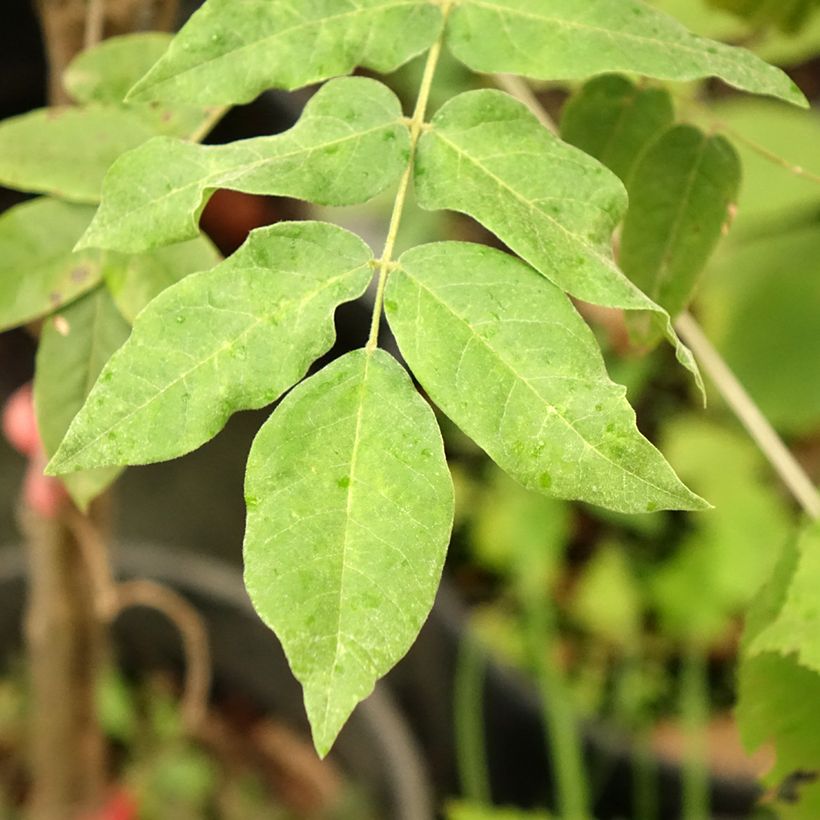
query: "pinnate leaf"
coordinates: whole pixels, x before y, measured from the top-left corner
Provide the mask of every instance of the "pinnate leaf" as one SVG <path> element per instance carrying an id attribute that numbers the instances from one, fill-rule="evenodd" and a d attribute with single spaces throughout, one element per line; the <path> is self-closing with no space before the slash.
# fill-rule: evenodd
<path id="1" fill-rule="evenodd" d="M 48 469 L 57 474 L 93 467 L 156 462 L 188 453 L 216 435 L 233 412 L 268 405 L 303 376 L 310 364 L 330 347 L 334 338 L 333 315 L 338 304 L 360 297 L 372 275 L 370 250 L 355 236 L 330 224 L 284 223 L 255 231 L 233 256 L 210 271 L 191 275 L 161 293 L 136 319 L 131 337 L 108 363 Z"/>
<path id="2" fill-rule="evenodd" d="M 399 101 L 386 86 L 367 78 L 341 78 L 328 83 L 309 101 L 298 124 L 283 134 L 240 141 L 224 146 L 201 146 L 167 138 L 156 138 L 117 161 L 105 181 L 103 203 L 80 246 L 103 247 L 132 252 L 196 237 L 199 217 L 210 194 L 218 187 L 249 193 L 290 196 L 334 206 L 368 201 L 401 175 L 409 149 L 409 130 L 403 122 Z"/>
<path id="3" fill-rule="evenodd" d="M 144 121 L 138 112 L 118 107 L 92 105 L 84 108 L 58 107 L 38 110 L 3 121 L 0 125 L 0 184 L 27 192 L 46 193 L 71 201 L 85 203 L 98 203 L 105 172 L 119 155 L 136 147 L 158 133 L 156 129 Z"/>
<path id="4" fill-rule="evenodd" d="M 655 322 L 676 347 L 678 360 L 700 380 L 692 355 L 677 339 L 666 312 L 648 298 L 618 269 L 612 254 L 611 237 L 627 208 L 627 194 L 619 179 L 594 159 L 554 137 L 522 103 L 499 91 L 484 90 L 464 93 L 447 103 L 434 117 L 431 127 L 420 140 L 416 168 L 416 186 L 420 206 L 429 209 L 445 208 L 467 213 L 498 236 L 503 242 L 537 270 L 570 295 L 595 304 L 653 313 Z"/>
<path id="5" fill-rule="evenodd" d="M 742 173 L 739 157 L 730 143 L 720 135 L 709 136 L 689 125 L 679 125 L 669 129 L 650 146 L 638 162 L 628 186 L 630 203 L 621 238 L 620 265 L 632 281 L 673 316 L 686 308 L 702 271 L 731 218 L 730 210 L 737 200 Z"/>
<path id="6" fill-rule="evenodd" d="M 349 352 L 293 390 L 279 406 L 257 436 L 249 458 L 246 477 L 248 517 L 244 549 L 246 586 L 257 611 L 280 638 L 294 673 L 303 686 L 316 749 L 324 756 L 356 704 L 371 692 L 375 684 L 408 650 L 431 609 L 439 581 L 453 518 L 453 490 L 444 455 L 442 439 L 432 411 L 415 390 L 405 371 L 384 350 Z"/>
<path id="7" fill-rule="evenodd" d="M 102 276 L 105 258 L 101 252 L 90 250 L 72 254 L 72 249 L 90 222 L 94 212 L 90 207 L 41 198 L 10 208 L 0 216 L 0 331 L 31 321 L 52 312 L 98 284 Z"/>
<path id="8" fill-rule="evenodd" d="M 427 0 L 275 0 L 208 0 L 182 29 L 163 58 L 132 90 L 131 99 L 175 100 L 210 105 L 225 105 L 249 102 L 267 88 L 293 89 L 350 72 L 358 65 L 387 74 L 432 45 L 442 26 L 441 8 Z"/>
<path id="9" fill-rule="evenodd" d="M 662 132 L 674 123 L 674 107 L 669 93 L 663 89 L 648 87 L 639 87 L 629 79 L 618 75 L 605 75 L 591 80 L 567 102 L 561 117 L 561 135 L 564 140 L 594 157 L 616 174 L 627 186 L 632 170 L 646 147 Z"/>
<path id="10" fill-rule="evenodd" d="M 482 246 L 450 242 L 424 246 L 405 253 L 388 281 L 385 304 L 387 315 L 403 356 L 434 402 L 505 470 L 526 487 L 562 498 L 584 500 L 623 512 L 644 512 L 665 508 L 700 509 L 706 505 L 680 482 L 661 454 L 638 432 L 624 389 L 609 380 L 597 342 L 564 293 L 518 259 Z"/>
<path id="11" fill-rule="evenodd" d="M 56 451 L 72 420 L 83 404 L 107 360 L 126 340 L 131 329 L 119 313 L 105 287 L 99 287 L 62 310 L 44 324 L 39 342 L 34 383 L 34 395 L 38 428 L 48 457 Z M 75 472 L 61 478 L 76 504 L 83 509 L 118 476 L 121 469 L 108 467 L 95 470 Z"/>
<path id="12" fill-rule="evenodd" d="M 474 70 L 482 72 L 508 72 L 540 79 L 580 79 L 607 72 L 630 72 L 666 80 L 686 81 L 715 76 L 737 88 L 750 92 L 774 96 L 799 105 L 808 105 L 798 87 L 780 70 L 769 65 L 751 52 L 699 37 L 689 32 L 672 18 L 636 0 L 466 0 L 455 7 L 448 28 L 448 43 L 456 57 Z"/>

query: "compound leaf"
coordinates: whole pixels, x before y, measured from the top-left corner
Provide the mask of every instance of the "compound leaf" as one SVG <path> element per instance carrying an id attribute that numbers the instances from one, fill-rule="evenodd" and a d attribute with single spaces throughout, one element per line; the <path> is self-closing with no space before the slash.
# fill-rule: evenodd
<path id="1" fill-rule="evenodd" d="M 507 72 L 547 80 L 580 79 L 607 72 L 630 72 L 666 80 L 687 81 L 714 76 L 739 89 L 774 96 L 799 105 L 807 106 L 805 98 L 796 85 L 779 69 L 769 65 L 751 52 L 693 35 L 672 18 L 636 0 L 548 0 L 466 0 L 454 8 L 448 28 L 448 43 L 455 56 L 474 70 L 482 72 Z"/>
<path id="2" fill-rule="evenodd" d="M 0 184 L 27 192 L 46 193 L 76 202 L 95 203 L 99 201 L 103 178 L 109 167 L 118 156 L 148 140 L 157 133 L 137 112 L 117 107 L 92 105 L 84 108 L 58 107 L 38 110 L 3 121 L 0 125 Z"/>
<path id="3" fill-rule="evenodd" d="M 140 311 L 164 290 L 192 273 L 210 269 L 222 260 L 219 252 L 203 234 L 196 239 L 136 255 L 116 255 L 117 263 L 108 265 L 104 272 L 106 284 L 120 313 L 132 324 Z"/>
<path id="4" fill-rule="evenodd" d="M 109 361 L 48 468 L 55 474 L 101 466 L 146 463 L 169 459 L 191 451 L 215 435 L 233 412 L 268 405 L 304 376 L 309 365 L 331 346 L 334 337 L 333 314 L 339 304 L 360 297 L 370 280 L 372 253 L 359 238 L 330 224 L 284 223 L 254 231 L 244 245 L 230 258 L 212 270 L 191 275 L 161 293 L 136 319 L 130 339 Z"/>
<path id="5" fill-rule="evenodd" d="M 661 454 L 637 431 L 634 414 L 625 397 L 626 389 L 610 381 L 594 337 L 563 292 L 516 258 L 483 246 L 449 242 L 423 246 L 404 254 L 388 282 L 385 305 L 389 321 L 405 360 L 436 404 L 504 469 L 524 486 L 562 498 L 583 500 L 623 512 L 645 512 L 665 508 L 700 509 L 706 505 L 680 482 Z"/>
<path id="6" fill-rule="evenodd" d="M 566 103 L 561 120 L 561 138 L 594 157 L 616 174 L 627 186 L 632 170 L 646 147 L 662 132 L 673 124 L 675 113 L 671 97 L 666 90 L 648 87 L 640 88 L 627 78 L 616 75 L 608 75 L 592 79 Z"/>
<path id="7" fill-rule="evenodd" d="M 630 203 L 621 238 L 620 265 L 632 281 L 673 316 L 686 308 L 701 273 L 731 218 L 730 210 L 737 200 L 742 174 L 739 157 L 730 143 L 722 136 L 709 136 L 693 126 L 679 125 L 669 129 L 650 146 L 637 164 L 628 187 Z"/>
<path id="8" fill-rule="evenodd" d="M 289 0 L 208 0 L 181 30 L 165 55 L 131 92 L 130 100 L 154 99 L 213 105 L 224 105 L 249 102 L 267 88 L 293 89 L 348 73 L 358 65 L 387 74 L 431 46 L 443 25 L 441 9 L 427 0 L 301 0 L 297 4 Z"/>
<path id="9" fill-rule="evenodd" d="M 409 132 L 403 121 L 399 101 L 386 86 L 368 78 L 343 78 L 329 82 L 309 101 L 298 124 L 283 134 L 240 141 L 224 146 L 204 146 L 158 137 L 118 160 L 105 181 L 103 203 L 80 246 L 97 246 L 132 252 L 195 237 L 198 232 L 198 218 L 210 194 L 218 187 L 257 194 L 274 194 L 296 197 L 328 205 L 355 204 L 372 198 L 400 176 L 409 152 Z"/>
<path id="10" fill-rule="evenodd" d="M 44 324 L 38 348 L 34 384 L 34 395 L 38 427 L 47 456 L 54 455 L 74 416 L 80 409 L 107 360 L 127 339 L 130 327 L 117 310 L 105 288 L 99 287 L 62 310 Z M 76 472 L 61 477 L 76 505 L 83 509 L 119 475 L 121 468 L 106 468 Z"/>
<path id="11" fill-rule="evenodd" d="M 98 251 L 88 250 L 72 254 L 72 249 L 90 222 L 94 212 L 93 208 L 41 198 L 10 208 L 0 216 L 0 331 L 34 320 L 52 312 L 98 284 L 103 274 L 104 256 Z"/>
<path id="12" fill-rule="evenodd" d="M 160 32 L 139 32 L 107 39 L 78 55 L 69 65 L 63 75 L 63 84 L 74 99 L 81 104 L 97 103 L 122 107 L 124 99 L 130 89 L 166 51 L 173 35 Z M 198 133 L 206 120 L 212 118 L 213 112 L 203 108 L 181 103 L 174 105 L 135 103 L 128 106 L 159 134 L 186 137 Z"/>
<path id="13" fill-rule="evenodd" d="M 462 94 L 443 106 L 433 119 L 431 128 L 420 139 L 416 168 L 416 182 L 419 204 L 426 209 L 449 209 L 467 213 L 498 236 L 510 248 L 568 294 L 598 305 L 651 312 L 655 322 L 676 347 L 678 360 L 700 380 L 692 354 L 678 341 L 667 313 L 646 296 L 618 268 L 612 256 L 611 235 L 627 209 L 627 194 L 620 180 L 597 161 L 553 136 L 524 105 L 503 92 L 482 90 Z"/>
<path id="14" fill-rule="evenodd" d="M 384 351 L 358 351 L 345 355 L 291 391 L 258 434 L 249 457 L 246 478 L 248 517 L 244 549 L 246 585 L 257 611 L 280 638 L 296 678 L 300 680 L 317 750 L 324 757 L 356 704 L 371 692 L 376 682 L 407 652 L 430 610 L 438 586 L 453 518 L 453 490 L 435 417 L 398 363 Z"/>

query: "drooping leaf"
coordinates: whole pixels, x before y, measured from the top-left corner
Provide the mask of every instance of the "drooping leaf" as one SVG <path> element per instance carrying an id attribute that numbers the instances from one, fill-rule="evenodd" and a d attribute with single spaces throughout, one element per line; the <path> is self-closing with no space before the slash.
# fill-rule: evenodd
<path id="1" fill-rule="evenodd" d="M 101 279 L 104 262 L 103 254 L 92 249 L 72 254 L 72 249 L 93 217 L 93 208 L 41 198 L 10 208 L 0 216 L 0 331 L 34 320 L 59 308 L 95 286 Z"/>
<path id="2" fill-rule="evenodd" d="M 453 490 L 444 455 L 442 439 L 432 411 L 415 390 L 405 371 L 385 351 L 357 351 L 347 354 L 294 389 L 259 432 L 249 457 L 246 479 L 248 518 L 244 549 L 246 586 L 256 609 L 281 640 L 295 675 L 302 684 L 316 748 L 324 757 L 356 704 L 371 692 L 375 683 L 407 652 L 430 610 L 439 582 L 453 517 Z"/>
<path id="3" fill-rule="evenodd" d="M 820 0 L 767 0 L 707 0 L 711 5 L 727 10 L 748 20 L 756 26 L 775 26 L 786 32 L 793 33 L 798 31 L 820 7 Z"/>
<path id="4" fill-rule="evenodd" d="M 405 253 L 388 281 L 385 304 L 387 316 L 405 360 L 436 404 L 505 470 L 525 486 L 561 498 L 580 499 L 625 512 L 644 512 L 664 508 L 702 509 L 705 503 L 685 488 L 658 451 L 638 431 L 623 388 L 609 381 L 596 340 L 563 292 L 516 258 L 482 246 L 450 242 L 424 246 Z"/>
<path id="5" fill-rule="evenodd" d="M 808 105 L 798 88 L 781 70 L 769 65 L 750 52 L 699 37 L 689 32 L 673 19 L 637 0 L 548 0 L 466 0 L 455 7 L 448 28 L 448 42 L 456 57 L 474 70 L 482 72 L 504 72 L 551 80 L 584 78 L 607 72 L 630 72 L 661 79 L 683 81 L 715 76 L 740 90 L 774 96 L 799 105 Z"/>
<path id="6" fill-rule="evenodd" d="M 358 237 L 329 224 L 283 223 L 254 231 L 238 252 L 212 270 L 191 275 L 161 293 L 137 318 L 129 340 L 110 360 L 48 468 L 56 474 L 102 466 L 145 463 L 169 459 L 191 451 L 215 435 L 234 411 L 265 406 L 303 377 L 310 364 L 331 346 L 334 337 L 333 314 L 339 304 L 360 297 L 371 277 L 371 252 Z"/>
<path id="7" fill-rule="evenodd" d="M 34 396 L 38 427 L 47 456 L 55 453 L 72 420 L 84 403 L 103 367 L 110 357 L 127 339 L 130 329 L 115 307 L 106 289 L 100 286 L 62 310 L 44 324 L 38 348 L 34 385 Z M 61 478 L 77 506 L 83 509 L 119 475 L 121 468 L 108 468 L 71 473 Z"/>
<path id="8" fill-rule="evenodd" d="M 394 94 L 382 84 L 367 78 L 341 78 L 328 83 L 309 101 L 298 124 L 283 134 L 240 141 L 224 146 L 202 146 L 160 137 L 119 159 L 106 179 L 103 203 L 81 245 L 136 251 L 195 237 L 198 232 L 198 219 L 210 194 L 218 187 L 252 193 L 292 196 L 324 204 L 341 205 L 367 201 L 400 176 L 409 152 L 409 130 L 403 122 L 400 105 Z"/>
<path id="9" fill-rule="evenodd" d="M 445 208 L 467 213 L 497 235 L 506 245 L 567 293 L 591 303 L 653 313 L 656 324 L 676 346 L 678 360 L 699 379 L 697 368 L 688 350 L 678 341 L 667 314 L 644 294 L 617 268 L 612 255 L 611 236 L 627 207 L 627 194 L 621 182 L 599 162 L 553 136 L 522 103 L 501 92 L 484 90 L 462 94 L 445 105 L 434 117 L 431 129 L 420 139 L 416 167 L 416 185 L 420 206 L 429 209 Z"/>
<path id="10" fill-rule="evenodd" d="M 82 108 L 62 107 L 37 110 L 20 116 L 7 119 L 0 124 L 0 184 L 23 191 L 50 194 L 72 201 L 84 203 L 98 203 L 104 176 L 109 167 L 119 155 L 138 146 L 156 134 L 156 129 L 147 124 L 137 112 L 117 107 L 95 106 Z"/>
<path id="11" fill-rule="evenodd" d="M 620 264 L 625 273 L 651 298 L 674 316 L 687 307 L 701 273 L 731 218 L 730 210 L 736 204 L 741 180 L 740 160 L 731 144 L 722 136 L 710 136 L 691 126 L 679 125 L 669 129 L 650 146 L 638 162 L 629 184 L 629 208 L 621 235 Z"/>
<path id="12" fill-rule="evenodd" d="M 96 103 L 114 106 L 124 106 L 124 100 L 129 90 L 153 65 L 164 53 L 172 39 L 172 35 L 161 32 L 138 32 L 107 39 L 78 55 L 69 65 L 63 75 L 63 84 L 74 99 L 81 104 Z M 155 103 L 129 103 L 128 108 L 136 113 L 159 134 L 186 137 L 196 134 L 213 114 L 211 110 L 183 103 L 169 105 Z"/>
<path id="13" fill-rule="evenodd" d="M 652 87 L 639 87 L 629 79 L 618 75 L 606 75 L 591 80 L 567 102 L 561 117 L 561 135 L 564 140 L 594 157 L 616 174 L 627 186 L 634 166 L 647 146 L 673 123 L 675 114 L 671 97 L 666 90 Z"/>
<path id="14" fill-rule="evenodd" d="M 249 102 L 267 88 L 293 89 L 350 72 L 358 65 L 387 74 L 432 45 L 442 25 L 441 8 L 427 0 L 301 0 L 298 4 L 287 0 L 209 0 L 185 25 L 165 55 L 131 92 L 131 99 L 175 100 L 206 105 L 224 105 Z"/>
<path id="15" fill-rule="evenodd" d="M 222 260 L 219 252 L 203 234 L 196 239 L 136 255 L 117 255 L 116 260 L 105 269 L 105 282 L 121 314 L 132 323 L 143 308 L 164 290 L 192 273 L 209 269 Z"/>

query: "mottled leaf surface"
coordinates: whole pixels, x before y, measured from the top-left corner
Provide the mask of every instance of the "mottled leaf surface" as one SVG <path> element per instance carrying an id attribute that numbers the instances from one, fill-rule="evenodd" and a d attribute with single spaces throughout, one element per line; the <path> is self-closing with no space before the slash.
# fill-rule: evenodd
<path id="1" fill-rule="evenodd" d="M 399 101 L 386 86 L 367 78 L 344 78 L 328 82 L 308 103 L 299 122 L 284 134 L 241 141 L 222 146 L 201 146 L 167 138 L 156 138 L 118 160 L 105 181 L 103 203 L 81 245 L 135 251 L 196 237 L 198 231 L 198 219 L 210 194 L 218 187 L 250 193 L 289 196 L 329 205 L 344 205 L 367 201 L 397 179 L 405 166 L 409 149 L 409 130 L 403 122 Z"/>
<path id="2" fill-rule="evenodd" d="M 27 202 L 9 209 L 0 216 L 0 331 L 34 320 L 59 308 L 95 286 L 100 281 L 105 257 L 98 251 L 88 250 L 72 254 L 72 249 L 93 217 L 93 208 L 43 198 Z"/>
<path id="3" fill-rule="evenodd" d="M 82 406 L 106 362 L 128 337 L 131 328 L 118 312 L 105 287 L 99 287 L 62 310 L 43 325 L 38 348 L 34 384 L 34 396 L 38 428 L 48 457 L 55 453 L 72 420 Z M 118 476 L 122 468 L 109 467 L 94 470 L 77 472 L 62 476 L 62 480 L 76 504 L 83 509 Z"/>
<path id="4" fill-rule="evenodd" d="M 632 283 L 618 268 L 612 256 L 612 233 L 627 209 L 627 193 L 616 176 L 594 159 L 553 136 L 522 103 L 499 91 L 484 90 L 464 93 L 450 101 L 434 116 L 431 129 L 420 139 L 416 168 L 416 187 L 420 206 L 429 209 L 445 208 L 467 213 L 497 235 L 505 244 L 568 294 L 595 304 L 654 313 L 654 320 L 675 345 L 679 361 L 697 376 L 697 368 L 688 350 L 677 339 L 667 314 Z"/>
<path id="5" fill-rule="evenodd" d="M 561 120 L 561 138 L 594 157 L 616 174 L 628 186 L 629 178 L 636 163 L 647 146 L 661 133 L 673 124 L 675 113 L 671 97 L 666 90 L 649 87 L 639 87 L 629 79 L 616 75 L 606 75 L 590 81 L 565 104 Z"/>
<path id="6" fill-rule="evenodd" d="M 109 264 L 105 270 L 105 282 L 121 314 L 132 323 L 143 308 L 164 290 L 192 273 L 210 269 L 222 260 L 219 252 L 205 236 L 201 235 L 194 240 L 156 249 L 139 255 L 116 255 L 116 263 Z"/>
<path id="7" fill-rule="evenodd" d="M 294 673 L 303 685 L 306 707 L 317 751 L 324 757 L 356 704 L 371 692 L 375 684 L 409 649 L 431 608 L 438 587 L 453 517 L 453 490 L 435 417 L 399 364 L 384 351 L 357 351 L 343 356 L 290 392 L 254 440 L 246 473 L 247 527 L 244 549 L 246 586 L 257 611 L 280 638 Z"/>
<path id="8" fill-rule="evenodd" d="M 0 184 L 27 192 L 46 193 L 76 202 L 95 203 L 99 201 L 103 178 L 109 167 L 118 156 L 156 135 L 157 130 L 146 122 L 137 112 L 116 107 L 94 105 L 83 108 L 59 107 L 37 110 L 20 116 L 7 119 L 0 124 Z"/>
<path id="9" fill-rule="evenodd" d="M 658 138 L 640 159 L 629 184 L 630 205 L 621 236 L 620 265 L 632 281 L 673 316 L 686 309 L 700 275 L 731 218 L 730 208 L 737 202 L 742 170 L 739 157 L 730 143 L 722 136 L 709 136 L 693 126 L 680 125 L 671 128 Z"/>
<path id="10" fill-rule="evenodd" d="M 97 103 L 115 106 L 124 106 L 124 100 L 129 90 L 153 65 L 165 52 L 172 39 L 172 35 L 162 32 L 139 32 L 106 39 L 92 48 L 82 52 L 70 63 L 63 75 L 63 84 L 74 99 L 81 104 Z M 155 103 L 129 103 L 128 108 L 136 113 L 159 134 L 184 137 L 198 133 L 206 120 L 213 116 L 210 110 L 182 102 L 174 104 Z"/>
<path id="11" fill-rule="evenodd" d="M 798 88 L 781 70 L 769 65 L 751 52 L 699 37 L 691 33 L 672 18 L 637 0 L 466 0 L 455 7 L 448 28 L 448 43 L 456 57 L 474 70 L 482 72 L 506 72 L 547 80 L 578 79 L 608 72 L 632 72 L 661 79 L 683 81 L 717 77 L 737 88 L 750 92 L 774 96 L 799 105 L 806 105 L 805 98 Z"/>
<path id="12" fill-rule="evenodd" d="M 293 89 L 350 72 L 358 65 L 387 74 L 432 45 L 440 30 L 442 21 L 441 8 L 427 0 L 242 0 L 210 0 L 185 24 L 166 54 L 132 91 L 131 99 L 175 100 L 210 105 L 223 105 L 249 102 L 267 88 Z"/>
<path id="13" fill-rule="evenodd" d="M 360 297 L 370 279 L 372 254 L 360 239 L 336 226 L 310 222 L 284 223 L 254 231 L 238 252 L 212 270 L 191 275 L 161 293 L 137 318 L 129 341 L 110 359 L 48 469 L 58 474 L 94 467 L 164 461 L 191 451 L 216 435 L 233 412 L 268 405 L 300 379 L 315 359 L 331 347 L 334 337 L 333 315 L 338 304 Z"/>
<path id="14" fill-rule="evenodd" d="M 405 253 L 387 283 L 386 313 L 403 355 L 433 401 L 504 469 L 526 487 L 562 498 L 579 499 L 624 512 L 645 512 L 663 508 L 701 509 L 705 504 L 681 483 L 660 453 L 638 431 L 623 388 L 609 380 L 597 342 L 564 293 L 516 258 L 483 246 L 449 242 L 424 246 Z"/>

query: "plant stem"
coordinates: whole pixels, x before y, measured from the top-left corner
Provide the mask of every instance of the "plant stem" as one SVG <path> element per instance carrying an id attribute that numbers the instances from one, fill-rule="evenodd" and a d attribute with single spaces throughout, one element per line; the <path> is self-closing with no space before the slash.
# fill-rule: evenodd
<path id="1" fill-rule="evenodd" d="M 378 281 L 369 336 L 366 348 L 370 352 L 377 347 L 385 287 L 388 275 L 393 264 L 393 255 L 410 184 L 413 173 L 418 142 L 424 127 L 429 98 L 435 73 L 443 46 L 444 33 L 452 2 L 443 2 L 443 15 L 442 33 L 429 51 L 413 115 L 410 121 L 410 149 L 407 165 L 400 181 L 393 207 L 386 240 L 379 264 Z"/>
<path id="2" fill-rule="evenodd" d="M 84 48 L 88 49 L 98 44 L 103 38 L 105 19 L 105 0 L 87 0 L 86 11 L 84 43 Z"/>
<path id="3" fill-rule="evenodd" d="M 497 86 L 525 104 L 538 119 L 541 124 L 554 134 L 558 134 L 558 127 L 552 118 L 540 102 L 526 81 L 516 75 L 506 74 L 497 74 L 492 77 Z"/>
<path id="4" fill-rule="evenodd" d="M 698 646 L 688 646 L 685 656 L 681 680 L 681 713 L 687 737 L 686 752 L 683 775 L 683 820 L 709 820 L 710 816 L 709 784 L 707 758 L 707 745 L 705 731 L 708 718 L 708 699 L 706 675 L 706 664 L 703 652 Z"/>
<path id="5" fill-rule="evenodd" d="M 471 801 L 481 805 L 491 805 L 491 797 L 486 756 L 486 741 L 483 716 L 483 682 L 486 665 L 484 653 L 475 637 L 468 630 L 460 643 L 454 683 L 454 716 L 457 763 L 462 795 Z"/>
<path id="6" fill-rule="evenodd" d="M 808 476 L 709 340 L 693 317 L 688 313 L 682 313 L 674 323 L 682 339 L 690 348 L 727 403 L 781 478 L 786 486 L 808 515 L 815 519 L 820 518 L 820 494 Z"/>

